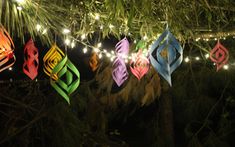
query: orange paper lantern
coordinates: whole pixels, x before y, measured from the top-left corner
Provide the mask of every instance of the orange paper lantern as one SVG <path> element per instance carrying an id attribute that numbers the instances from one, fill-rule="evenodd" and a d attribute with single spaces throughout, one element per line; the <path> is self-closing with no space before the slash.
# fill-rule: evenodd
<path id="1" fill-rule="evenodd" d="M 15 47 L 14 48 L 14 44 L 10 36 L 4 28 L 4 27 L 0 25 L 0 72 L 10 67 L 15 63 L 16 59 L 13 52 Z"/>

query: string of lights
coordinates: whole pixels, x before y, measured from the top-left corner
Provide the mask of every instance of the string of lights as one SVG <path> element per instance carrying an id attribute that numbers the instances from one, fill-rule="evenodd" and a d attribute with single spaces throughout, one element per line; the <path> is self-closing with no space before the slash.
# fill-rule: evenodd
<path id="1" fill-rule="evenodd" d="M 84 45 L 84 47 L 81 51 L 85 54 L 88 53 L 90 48 L 93 52 L 96 52 L 99 58 L 107 57 L 108 58 L 112 61 L 116 58 L 115 52 L 114 51 L 110 51 L 106 49 L 102 48 L 102 43 L 100 42 L 93 46 L 93 45 L 88 44 L 83 41 L 87 39 L 87 34 L 81 34 L 79 38 L 81 39 L 76 38 L 71 35 L 71 30 L 67 28 L 62 29 L 62 34 L 64 34 L 65 38 L 64 42 L 66 46 L 71 48 L 75 48 L 77 43 L 80 43 Z M 228 32 L 217 32 L 215 33 L 211 32 L 198 35 L 195 35 L 195 41 L 209 41 L 221 39 L 226 40 L 227 36 L 228 37 L 234 36 L 232 37 L 235 38 L 235 31 L 232 31 Z M 36 30 L 43 35 L 47 33 L 48 28 L 43 26 L 39 24 L 36 25 Z M 187 56 L 184 60 L 186 64 L 194 60 L 197 61 L 201 60 L 200 56 L 192 57 Z M 23 10 L 22 5 L 27 1 L 25 0 L 14 0 L 19 4 L 17 8 L 19 11 Z M 89 13 L 89 14 L 94 20 L 99 21 L 101 17 L 99 13 Z M 133 52 L 128 56 L 122 56 L 125 60 L 126 64 L 127 63 L 135 57 Z M 151 45 L 149 45 L 148 48 L 144 49 L 143 52 L 146 57 L 148 56 L 148 52 Z M 153 41 L 146 35 L 141 38 L 146 41 Z M 115 28 L 116 27 L 112 24 L 107 24 L 107 27 L 111 30 Z M 210 54 L 206 53 L 204 58 L 202 59 L 208 59 Z M 224 69 L 227 70 L 229 69 L 229 64 L 228 64 L 224 66 Z M 104 25 L 100 25 L 100 30 L 101 30 L 105 27 Z M 134 40 L 133 43 L 136 44 L 138 40 Z M 129 32 L 125 34 L 131 35 L 131 33 Z M 9 68 L 10 71 L 13 68 Z M 156 38 L 158 38 L 159 34 Z"/>

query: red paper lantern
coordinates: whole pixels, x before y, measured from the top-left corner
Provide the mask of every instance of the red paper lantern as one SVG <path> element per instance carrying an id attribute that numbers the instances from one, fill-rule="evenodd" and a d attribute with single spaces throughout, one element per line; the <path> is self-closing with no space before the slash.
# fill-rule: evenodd
<path id="1" fill-rule="evenodd" d="M 138 79 L 139 80 L 148 72 L 149 68 L 149 61 L 143 54 L 141 50 L 140 50 L 131 62 L 130 65 L 130 69 L 134 76 L 136 76 Z"/>
<path id="2" fill-rule="evenodd" d="M 36 48 L 32 39 L 30 39 L 25 46 L 24 51 L 24 57 L 23 72 L 33 80 L 34 79 L 35 79 L 38 73 L 39 60 L 38 57 L 38 49 Z"/>
<path id="3" fill-rule="evenodd" d="M 215 64 L 216 62 L 217 67 L 217 71 L 221 68 L 226 64 L 227 64 L 229 57 L 229 53 L 227 49 L 219 42 L 219 39 L 215 47 L 211 50 L 210 54 L 210 58 Z"/>
<path id="4" fill-rule="evenodd" d="M 14 64 L 16 59 L 13 52 L 14 50 L 14 44 L 10 36 L 4 28 L 4 27 L 0 25 L 0 72 L 10 67 Z"/>

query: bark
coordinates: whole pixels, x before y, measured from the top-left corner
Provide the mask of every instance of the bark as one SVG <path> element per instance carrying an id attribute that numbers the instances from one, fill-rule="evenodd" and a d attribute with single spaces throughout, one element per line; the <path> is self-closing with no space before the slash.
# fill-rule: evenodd
<path id="1" fill-rule="evenodd" d="M 169 86 L 167 82 L 163 81 L 162 88 L 162 95 L 160 99 L 160 124 L 161 134 L 158 135 L 162 135 L 163 142 L 163 146 L 166 147 L 174 147 L 175 145 L 174 138 L 174 134 L 173 117 L 172 102 L 172 98 L 169 92 Z"/>

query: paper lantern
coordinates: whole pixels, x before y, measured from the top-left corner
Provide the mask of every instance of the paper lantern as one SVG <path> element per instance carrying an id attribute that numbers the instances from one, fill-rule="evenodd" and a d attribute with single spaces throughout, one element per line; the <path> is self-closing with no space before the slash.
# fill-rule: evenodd
<path id="1" fill-rule="evenodd" d="M 222 68 L 225 64 L 227 64 L 229 57 L 229 53 L 227 49 L 221 44 L 219 40 L 218 41 L 216 45 L 210 52 L 210 58 L 215 64 L 216 62 L 217 67 L 217 71 Z"/>
<path id="2" fill-rule="evenodd" d="M 25 46 L 24 51 L 24 57 L 23 72 L 29 77 L 33 80 L 34 79 L 35 79 L 38 74 L 39 61 L 38 56 L 39 56 L 38 49 L 36 48 L 32 39 L 30 39 Z"/>
<path id="3" fill-rule="evenodd" d="M 142 50 L 146 48 L 146 42 L 142 40 L 138 41 L 138 42 L 135 49 L 137 51 Z"/>
<path id="4" fill-rule="evenodd" d="M 171 75 L 173 71 L 175 71 L 178 66 L 182 63 L 183 57 L 183 50 L 179 43 L 176 39 L 171 33 L 167 27 L 165 31 L 162 34 L 154 43 L 151 47 L 150 52 L 150 60 L 152 65 L 159 74 L 168 82 L 170 86 L 172 85 L 171 80 Z"/>
<path id="5" fill-rule="evenodd" d="M 62 50 L 55 44 L 53 45 L 52 46 L 46 54 L 43 59 L 44 64 L 44 68 L 43 69 L 46 74 L 51 77 L 52 70 L 53 70 L 56 65 L 60 62 L 65 55 L 64 54 Z M 55 81 L 56 80 L 58 79 L 57 75 L 52 75 L 52 77 Z"/>
<path id="6" fill-rule="evenodd" d="M 58 93 L 70 104 L 70 100 L 69 96 L 76 90 L 80 83 L 80 74 L 76 67 L 73 64 L 69 59 L 68 60 L 67 54 L 54 68 L 52 71 L 50 81 L 51 84 Z M 54 79 L 53 75 L 57 75 L 58 76 L 57 80 Z"/>
<path id="7" fill-rule="evenodd" d="M 14 48 L 14 44 L 10 36 L 4 28 L 4 27 L 0 25 L 0 72 L 10 67 L 14 64 L 16 60 L 15 56 L 13 52 L 15 47 Z"/>
<path id="8" fill-rule="evenodd" d="M 143 54 L 141 50 L 139 50 L 139 52 L 135 55 L 134 56 L 130 64 L 130 69 L 134 76 L 136 76 L 139 81 L 148 71 L 149 69 L 149 62 L 148 58 L 146 58 Z"/>
<path id="9" fill-rule="evenodd" d="M 116 56 L 117 56 L 113 63 L 113 67 L 112 76 L 117 85 L 120 86 L 124 83 L 124 81 L 128 79 L 128 75 L 127 66 L 126 68 L 124 57 L 128 55 L 129 51 L 129 43 L 126 37 L 125 38 L 118 42 L 115 47 L 116 48 L 115 53 L 116 51 Z"/>
<path id="10" fill-rule="evenodd" d="M 96 71 L 99 65 L 99 61 L 97 53 L 93 52 L 89 60 L 89 64 L 91 68 L 91 69 L 93 72 Z"/>

